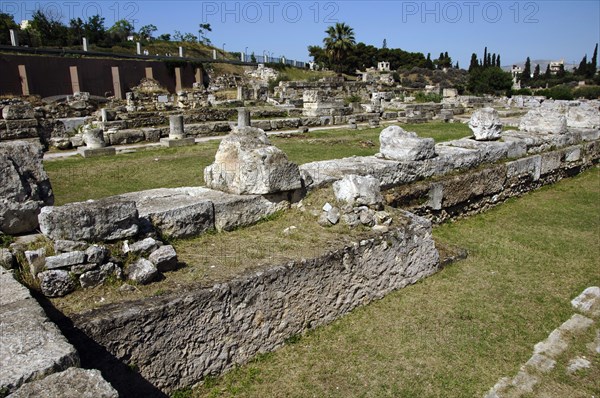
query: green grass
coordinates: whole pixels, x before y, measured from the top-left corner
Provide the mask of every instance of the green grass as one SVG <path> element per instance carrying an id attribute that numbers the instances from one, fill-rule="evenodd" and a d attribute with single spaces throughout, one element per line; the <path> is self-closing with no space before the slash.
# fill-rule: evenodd
<path id="1" fill-rule="evenodd" d="M 571 316 L 570 300 L 586 287 L 599 284 L 600 170 L 596 168 L 584 174 L 513 200 L 484 214 L 435 228 L 434 235 L 444 243 L 463 246 L 470 252 L 468 258 L 415 285 L 405 288 L 326 326 L 313 330 L 274 353 L 262 357 L 219 378 L 211 378 L 205 385 L 195 389 L 193 397 L 480 397 L 502 377 L 513 376 L 532 354 L 533 346 Z M 595 359 L 591 377 L 581 376 L 569 388 L 569 393 L 598 391 L 597 379 L 599 362 Z"/>
<path id="2" fill-rule="evenodd" d="M 191 147 L 154 149 L 110 157 L 84 159 L 77 157 L 45 161 L 44 166 L 49 175 L 53 187 L 56 205 L 99 198 L 123 193 L 162 187 L 196 186 L 204 185 L 203 169 L 214 161 L 214 157 L 219 142 L 213 141 L 195 145 Z M 271 142 L 286 152 L 291 160 L 299 164 L 315 161 L 353 156 L 365 156 L 372 155 L 379 151 L 379 143 L 378 139 L 381 128 L 360 130 L 339 130 L 315 131 L 299 136 L 284 138 L 271 137 Z M 468 127 L 462 124 L 430 123 L 432 124 L 404 125 L 405 129 L 416 132 L 423 137 L 434 137 L 438 142 L 470 135 Z"/>

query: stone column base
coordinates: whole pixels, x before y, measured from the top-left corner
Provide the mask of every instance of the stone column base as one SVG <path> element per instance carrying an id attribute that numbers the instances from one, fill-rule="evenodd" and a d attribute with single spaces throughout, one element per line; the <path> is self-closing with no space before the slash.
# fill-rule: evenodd
<path id="1" fill-rule="evenodd" d="M 192 137 L 189 138 L 175 139 L 164 138 L 160 140 L 161 145 L 168 147 L 173 147 L 190 146 L 195 144 L 195 139 Z"/>
<path id="2" fill-rule="evenodd" d="M 79 147 L 77 150 L 78 153 L 85 158 L 92 157 L 107 156 L 116 155 L 116 149 L 113 147 L 94 148 L 94 149 L 83 147 Z"/>

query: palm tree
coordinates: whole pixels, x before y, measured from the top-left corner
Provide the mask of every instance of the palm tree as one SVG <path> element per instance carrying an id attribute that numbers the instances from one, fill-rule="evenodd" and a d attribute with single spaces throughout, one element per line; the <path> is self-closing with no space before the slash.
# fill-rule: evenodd
<path id="1" fill-rule="evenodd" d="M 335 26 L 330 26 L 325 32 L 328 36 L 323 40 L 326 50 L 330 57 L 335 69 L 339 72 L 342 70 L 340 62 L 348 52 L 355 44 L 354 32 L 352 28 L 344 23 L 336 23 Z"/>

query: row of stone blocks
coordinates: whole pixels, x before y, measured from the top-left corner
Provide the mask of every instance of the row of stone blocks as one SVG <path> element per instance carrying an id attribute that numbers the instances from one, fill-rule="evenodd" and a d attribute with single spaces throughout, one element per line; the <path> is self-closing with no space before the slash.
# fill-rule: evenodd
<path id="1" fill-rule="evenodd" d="M 220 231 L 249 225 L 279 210 L 284 209 L 301 195 L 302 188 L 287 193 L 266 195 L 237 195 L 201 187 L 159 189 L 125 194 L 100 200 L 69 204 L 57 207 L 48 206 L 43 208 L 39 218 L 41 230 L 47 236 L 53 239 L 60 239 L 92 241 L 109 241 L 129 238 L 138 234 L 154 230 L 165 236 L 180 238 L 196 236 L 213 229 Z M 355 157 L 310 163 L 300 166 L 303 187 L 312 189 L 328 185 L 348 174 L 371 175 L 378 179 L 383 190 L 420 180 L 475 168 L 482 164 L 492 163 L 546 151 L 554 147 L 562 148 L 577 145 L 565 159 L 575 161 L 581 156 L 581 151 L 597 156 L 598 129 L 581 131 L 571 131 L 565 134 L 549 134 L 510 132 L 504 133 L 504 141 L 477 141 L 470 139 L 463 139 L 435 145 L 436 157 L 415 161 L 395 161 L 374 156 L 364 157 Z M 538 176 L 557 162 L 550 154 L 520 159 L 507 163 L 509 177 L 521 173 L 530 173 Z"/>
<path id="2" fill-rule="evenodd" d="M 382 156 L 353 157 L 331 160 L 313 162 L 301 165 L 300 169 L 307 189 L 314 189 L 329 185 L 348 174 L 371 175 L 379 180 L 383 190 L 424 179 L 442 176 L 447 174 L 476 168 L 481 165 L 519 158 L 548 151 L 554 148 L 563 148 L 575 145 L 590 146 L 589 150 L 597 153 L 597 141 L 600 137 L 600 131 L 594 129 L 568 130 L 563 134 L 548 134 L 513 131 L 503 132 L 502 141 L 477 141 L 470 138 L 466 138 L 435 144 L 435 156 L 421 160 L 408 160 L 400 161 L 387 159 Z M 516 165 L 521 161 L 515 159 Z"/>
<path id="3" fill-rule="evenodd" d="M 112 386 L 104 380 L 99 371 L 79 369 L 80 359 L 76 350 L 61 333 L 57 326 L 49 320 L 43 310 L 26 288 L 14 279 L 11 273 L 0 267 L 0 395 L 13 398 L 38 397 L 56 398 L 63 397 L 82 397 L 117 398 L 118 394 Z"/>
<path id="4" fill-rule="evenodd" d="M 263 218 L 287 207 L 289 203 L 287 195 L 234 195 L 202 187 L 165 188 L 129 193 L 99 200 L 67 204 L 59 207 L 48 206 L 43 208 L 39 216 L 41 231 L 47 236 L 55 240 L 62 239 L 77 241 L 113 241 L 131 238 L 143 233 L 154 231 L 172 238 L 184 238 L 196 236 L 211 230 L 224 231 L 252 224 Z"/>

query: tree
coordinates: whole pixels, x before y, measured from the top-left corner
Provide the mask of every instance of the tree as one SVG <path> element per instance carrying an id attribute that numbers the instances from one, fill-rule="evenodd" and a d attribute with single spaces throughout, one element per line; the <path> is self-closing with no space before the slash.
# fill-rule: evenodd
<path id="1" fill-rule="evenodd" d="M 565 73 L 564 64 L 560 64 L 559 69 L 556 75 L 558 78 L 562 78 L 565 77 L 566 71 Z"/>
<path id="2" fill-rule="evenodd" d="M 60 20 L 44 14 L 41 10 L 37 10 L 33 15 L 32 20 L 27 29 L 32 33 L 35 41 L 41 45 L 61 47 L 68 44 L 68 29 Z"/>
<path id="3" fill-rule="evenodd" d="M 491 62 L 491 66 L 496 66 L 496 56 L 495 52 L 492 56 Z"/>
<path id="4" fill-rule="evenodd" d="M 199 36 L 204 44 L 209 45 L 211 44 L 211 40 L 206 36 L 207 33 L 212 31 L 211 25 L 208 23 L 204 24 L 199 24 Z"/>
<path id="5" fill-rule="evenodd" d="M 524 67 L 523 71 L 521 75 L 520 79 L 523 84 L 527 84 L 531 79 L 531 62 L 529 57 L 527 57 Z"/>
<path id="6" fill-rule="evenodd" d="M 536 64 L 536 66 L 534 70 L 533 77 L 534 80 L 538 80 L 540 77 L 540 65 L 538 64 Z"/>
<path id="7" fill-rule="evenodd" d="M 15 22 L 12 15 L 0 12 L 0 44 L 11 44 L 10 38 L 10 34 L 9 30 L 13 29 L 19 31 L 19 26 Z"/>
<path id="8" fill-rule="evenodd" d="M 550 64 L 548 64 L 545 72 L 544 77 L 545 80 L 549 80 L 551 77 L 551 73 Z"/>
<path id="9" fill-rule="evenodd" d="M 497 56 L 496 63 L 497 61 L 496 65 L 497 67 L 501 67 L 500 54 L 498 54 Z"/>
<path id="10" fill-rule="evenodd" d="M 382 45 L 382 49 L 386 49 L 387 47 L 387 41 L 384 37 Z"/>
<path id="11" fill-rule="evenodd" d="M 156 26 L 152 24 L 148 24 L 150 25 L 145 25 L 140 28 L 138 32 L 138 36 L 140 40 L 151 40 L 154 33 L 158 30 Z"/>
<path id="12" fill-rule="evenodd" d="M 471 57 L 469 69 L 468 68 L 469 73 L 478 68 L 479 68 L 479 64 L 478 60 L 477 55 L 476 53 L 473 53 Z"/>
<path id="13" fill-rule="evenodd" d="M 577 76 L 578 75 L 585 76 L 587 73 L 588 66 L 587 59 L 587 54 L 586 54 L 581 61 L 576 71 Z"/>
<path id="14" fill-rule="evenodd" d="M 596 73 L 597 69 L 598 55 L 598 42 L 595 46 L 595 47 L 591 61 L 588 67 L 588 71 L 587 76 L 588 78 L 592 78 Z"/>
<path id="15" fill-rule="evenodd" d="M 68 38 L 69 44 L 74 45 L 81 44 L 83 36 L 85 38 L 85 33 L 84 22 L 80 17 L 75 19 L 71 19 L 69 25 Z"/>
<path id="16" fill-rule="evenodd" d="M 460 69 L 459 62 L 457 61 L 455 65 L 455 69 Z"/>
<path id="17" fill-rule="evenodd" d="M 109 46 L 113 43 L 106 43 L 106 29 L 104 23 L 105 19 L 99 15 L 95 15 L 87 19 L 89 20 L 84 23 L 84 34 L 87 39 L 92 43 Z"/>
<path id="18" fill-rule="evenodd" d="M 486 46 L 484 50 L 483 63 L 483 67 L 487 67 L 488 66 L 487 61 L 487 57 L 488 51 L 487 53 L 487 48 Z"/>
<path id="19" fill-rule="evenodd" d="M 165 41 L 167 42 L 171 41 L 171 34 L 165 33 L 166 34 L 162 34 L 157 37 L 157 40 L 161 41 Z"/>
<path id="20" fill-rule="evenodd" d="M 510 73 L 502 71 L 502 69 L 497 67 L 489 67 L 487 68 L 478 68 L 469 73 L 468 89 L 471 93 L 478 94 L 505 94 L 512 86 L 512 77 Z"/>
<path id="21" fill-rule="evenodd" d="M 116 22 L 108 31 L 113 37 L 116 42 L 125 42 L 129 36 L 131 36 L 135 29 L 132 23 L 124 19 L 123 19 Z"/>
<path id="22" fill-rule="evenodd" d="M 175 41 L 180 42 L 197 42 L 198 40 L 197 36 L 196 36 L 191 33 L 180 33 L 182 32 L 176 30 L 173 37 Z"/>
<path id="23" fill-rule="evenodd" d="M 329 55 L 335 68 L 339 72 L 343 69 L 341 64 L 346 56 L 356 43 L 353 29 L 344 23 L 337 23 L 333 26 L 330 26 L 325 32 L 328 36 L 323 39 L 325 49 Z"/>
<path id="24" fill-rule="evenodd" d="M 437 65 L 438 69 L 451 68 L 452 66 L 452 59 L 449 57 L 448 52 L 444 52 L 446 53 L 440 53 L 440 54 L 439 58 L 433 63 Z"/>
<path id="25" fill-rule="evenodd" d="M 432 60 L 431 61 L 431 56 L 429 52 L 427 55 L 427 56 L 424 67 L 427 69 L 434 69 L 434 64 Z"/>

